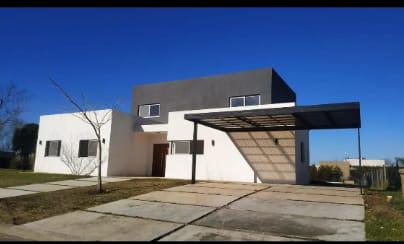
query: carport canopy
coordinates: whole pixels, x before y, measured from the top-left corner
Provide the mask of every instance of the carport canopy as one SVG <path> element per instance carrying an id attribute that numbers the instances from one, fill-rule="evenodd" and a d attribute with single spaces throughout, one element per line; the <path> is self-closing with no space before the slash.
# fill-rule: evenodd
<path id="1" fill-rule="evenodd" d="M 353 102 L 349 103 L 341 103 L 301 106 L 247 110 L 203 113 L 189 114 L 185 114 L 185 119 L 191 121 L 226 132 L 259 131 L 274 131 L 297 130 L 324 129 L 334 129 L 357 128 L 361 128 L 360 111 L 360 106 L 359 102 Z"/>
<path id="2" fill-rule="evenodd" d="M 313 105 L 257 109 L 232 111 L 201 113 L 185 114 L 184 117 L 187 120 L 192 121 L 194 125 L 193 138 L 193 148 L 196 149 L 197 135 L 197 125 L 200 124 L 226 132 L 272 131 L 308 130 L 315 129 L 347 129 L 352 128 L 358 130 L 358 149 L 360 170 L 362 173 L 361 166 L 361 158 L 360 135 L 361 122 L 360 115 L 360 102 L 349 102 L 347 103 L 340 103 Z M 195 183 L 196 155 L 196 150 L 192 150 L 192 183 Z M 361 195 L 362 193 L 362 177 L 360 181 Z"/>

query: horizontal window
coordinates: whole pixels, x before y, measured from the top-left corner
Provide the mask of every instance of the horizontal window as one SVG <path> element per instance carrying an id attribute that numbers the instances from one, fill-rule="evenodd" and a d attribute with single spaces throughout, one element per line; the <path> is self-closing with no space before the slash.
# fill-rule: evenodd
<path id="1" fill-rule="evenodd" d="M 158 117 L 160 116 L 160 104 L 148 104 L 144 105 L 139 105 L 138 110 L 138 116 L 143 118 Z"/>
<path id="2" fill-rule="evenodd" d="M 172 154 L 192 154 L 193 150 L 193 145 L 192 141 L 173 141 L 171 142 L 172 150 Z M 204 152 L 204 142 L 203 140 L 199 140 L 197 141 L 196 150 L 196 154 L 203 154 Z"/>
<path id="3" fill-rule="evenodd" d="M 46 141 L 45 152 L 45 157 L 50 156 L 60 156 L 61 141 L 59 140 L 56 140 L 52 141 Z"/>
<path id="4" fill-rule="evenodd" d="M 260 103 L 260 95 L 248 95 L 246 96 L 238 96 L 230 97 L 230 107 L 251 106 L 254 105 L 259 105 Z"/>
<path id="5" fill-rule="evenodd" d="M 97 155 L 98 141 L 96 140 L 80 140 L 79 145 L 79 157 L 94 157 Z"/>

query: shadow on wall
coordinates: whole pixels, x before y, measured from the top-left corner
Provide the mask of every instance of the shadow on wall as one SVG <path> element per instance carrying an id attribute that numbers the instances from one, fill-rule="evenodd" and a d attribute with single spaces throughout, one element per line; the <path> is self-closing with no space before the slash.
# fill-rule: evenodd
<path id="1" fill-rule="evenodd" d="M 295 161 L 295 133 L 292 131 L 279 131 L 267 132 L 261 131 L 259 132 L 232 132 L 228 133 L 231 139 L 255 173 L 258 178 L 264 183 L 285 183 L 294 184 L 296 180 Z"/>

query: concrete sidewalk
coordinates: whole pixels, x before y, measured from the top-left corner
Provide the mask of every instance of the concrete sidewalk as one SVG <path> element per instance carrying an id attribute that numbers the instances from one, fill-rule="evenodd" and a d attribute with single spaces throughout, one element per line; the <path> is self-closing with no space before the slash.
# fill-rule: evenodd
<path id="1" fill-rule="evenodd" d="M 67 180 L 51 182 L 31 184 L 27 185 L 6 187 L 7 188 L 0 188 L 0 199 L 5 198 L 38 193 L 43 192 L 48 192 L 69 189 L 90 186 L 98 184 L 98 177 L 89 177 L 87 178 L 83 178 L 72 180 Z M 130 180 L 132 178 L 126 177 L 102 177 L 102 184 L 113 182 L 117 182 Z"/>
<path id="2" fill-rule="evenodd" d="M 81 240 L 104 241 L 109 240 L 156 241 L 213 240 L 289 241 L 304 240 L 349 241 L 365 241 L 364 222 L 364 210 L 362 198 L 355 189 L 334 188 L 306 186 L 277 185 L 272 188 L 266 184 L 204 182 L 196 184 L 170 188 L 141 195 L 97 206 L 84 210 L 77 211 L 13 227 L 13 233 L 21 233 L 21 237 L 25 237 L 33 240 Z M 290 197 L 284 194 L 293 194 L 300 197 Z M 346 194 L 340 191 L 351 192 Z M 29 236 L 23 234 L 29 232 Z"/>

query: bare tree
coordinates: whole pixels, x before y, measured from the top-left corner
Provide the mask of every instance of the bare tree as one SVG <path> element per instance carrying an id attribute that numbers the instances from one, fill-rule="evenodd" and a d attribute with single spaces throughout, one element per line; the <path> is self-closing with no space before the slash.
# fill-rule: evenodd
<path id="1" fill-rule="evenodd" d="M 74 175 L 89 175 L 94 172 L 97 168 L 98 167 L 96 158 L 89 157 L 83 158 L 85 157 L 79 157 L 77 151 L 72 143 L 68 144 L 70 145 L 63 144 L 61 150 L 61 161 L 69 168 L 70 172 Z"/>
<path id="2" fill-rule="evenodd" d="M 83 102 L 79 104 L 79 103 L 74 100 L 61 85 L 51 78 L 49 78 L 51 83 L 55 86 L 72 105 L 78 110 L 77 114 L 72 114 L 84 122 L 90 125 L 96 137 L 98 145 L 98 190 L 101 194 L 102 190 L 101 165 L 102 165 L 102 144 L 101 146 L 102 141 L 101 128 L 106 124 L 111 121 L 112 117 L 112 109 L 107 111 L 103 116 L 99 116 L 99 114 L 88 104 L 83 95 Z"/>
<path id="3" fill-rule="evenodd" d="M 18 88 L 15 84 L 11 83 L 6 86 L 0 88 L 0 133 L 2 140 L 1 142 L 2 146 L 9 146 L 9 141 L 11 137 L 11 133 L 14 129 L 20 122 L 19 116 L 23 112 L 23 108 L 27 100 L 27 95 L 25 91 Z"/>

